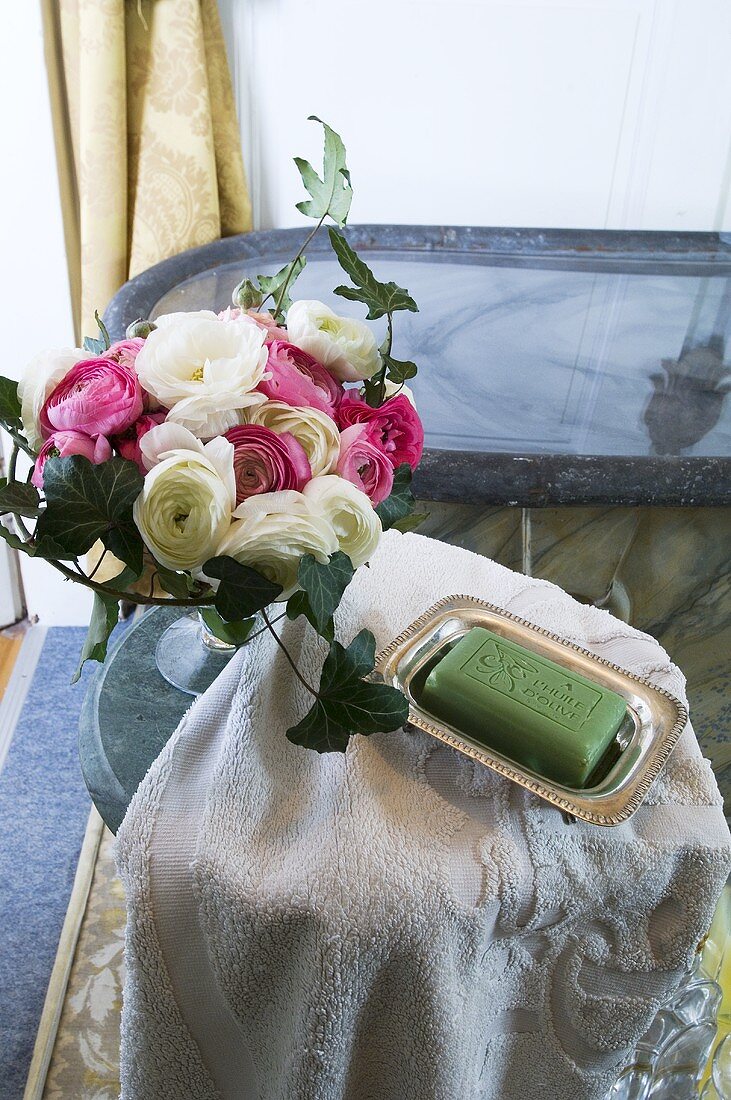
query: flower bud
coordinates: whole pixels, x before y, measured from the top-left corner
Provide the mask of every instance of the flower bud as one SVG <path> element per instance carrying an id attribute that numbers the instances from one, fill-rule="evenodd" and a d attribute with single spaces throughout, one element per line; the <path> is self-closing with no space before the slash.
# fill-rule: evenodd
<path id="1" fill-rule="evenodd" d="M 261 304 L 263 300 L 263 294 L 254 284 L 250 279 L 246 278 L 239 283 L 235 288 L 232 294 L 232 299 L 233 305 L 245 310 L 258 308 Z"/>
<path id="2" fill-rule="evenodd" d="M 126 337 L 130 340 L 136 338 L 146 339 L 157 327 L 154 323 L 146 319 L 138 318 L 126 327 Z"/>

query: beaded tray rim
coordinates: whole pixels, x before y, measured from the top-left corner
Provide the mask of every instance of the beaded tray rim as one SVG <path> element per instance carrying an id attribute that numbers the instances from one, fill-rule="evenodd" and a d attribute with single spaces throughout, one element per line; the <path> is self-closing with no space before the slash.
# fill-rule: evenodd
<path id="1" fill-rule="evenodd" d="M 656 732 L 647 751 L 646 758 L 635 771 L 631 788 L 614 796 L 603 795 L 602 802 L 615 803 L 604 812 L 597 808 L 597 796 L 588 790 L 571 791 L 540 777 L 506 758 L 465 741 L 452 727 L 441 723 L 433 716 L 417 709 L 409 694 L 409 723 L 554 805 L 570 816 L 599 826 L 610 827 L 622 824 L 639 808 L 679 739 L 688 722 L 688 709 L 678 698 L 646 677 L 641 677 L 556 633 L 486 601 L 468 595 L 451 595 L 441 599 L 431 606 L 377 655 L 374 671 L 387 683 L 401 685 L 398 676 L 398 663 L 409 651 L 411 644 L 426 627 L 446 618 L 448 614 L 472 609 L 483 610 L 525 630 L 529 641 L 531 635 L 537 634 L 557 644 L 568 653 L 575 652 L 596 665 L 603 666 L 632 683 L 646 699 L 659 695 L 675 709 L 675 719 L 664 733 Z"/>

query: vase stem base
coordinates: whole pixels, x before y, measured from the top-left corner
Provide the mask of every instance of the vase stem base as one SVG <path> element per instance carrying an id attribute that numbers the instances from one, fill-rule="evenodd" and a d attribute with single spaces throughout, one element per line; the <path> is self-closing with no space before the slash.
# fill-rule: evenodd
<path id="1" fill-rule="evenodd" d="M 203 627 L 197 617 L 185 616 L 177 620 L 162 633 L 157 644 L 155 657 L 158 670 L 165 680 L 180 691 L 195 697 L 207 690 L 226 666 L 237 650 L 237 646 L 229 646 L 219 643 L 214 649 L 205 644 Z"/>

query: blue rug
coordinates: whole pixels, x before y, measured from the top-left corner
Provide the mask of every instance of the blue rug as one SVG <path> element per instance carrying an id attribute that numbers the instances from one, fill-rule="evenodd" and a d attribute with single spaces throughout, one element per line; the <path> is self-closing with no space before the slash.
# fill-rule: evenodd
<path id="1" fill-rule="evenodd" d="M 18 1100 L 22 1098 L 44 1000 L 69 899 L 90 808 L 90 800 L 80 772 L 77 749 L 77 733 L 80 710 L 92 668 L 87 667 L 81 681 L 73 687 L 69 684 L 85 634 L 85 628 L 49 628 L 0 775 L 0 1100 Z"/>

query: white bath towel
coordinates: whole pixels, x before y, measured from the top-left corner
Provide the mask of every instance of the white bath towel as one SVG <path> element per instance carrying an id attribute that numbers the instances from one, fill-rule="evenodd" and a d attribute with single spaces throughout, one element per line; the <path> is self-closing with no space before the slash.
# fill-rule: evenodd
<path id="1" fill-rule="evenodd" d="M 119 833 L 119 859 L 128 907 L 122 1058 L 123 1100 L 527 1100 L 601 1100 L 633 1045 L 680 978 L 708 926 L 731 861 L 729 838 L 714 777 L 689 726 L 644 805 L 627 824 L 611 829 L 567 822 L 555 808 L 417 731 L 352 738 L 346 754 L 317 754 L 288 743 L 284 733 L 310 705 L 272 638 L 264 634 L 239 652 L 213 687 L 196 702 L 142 782 Z M 550 583 L 525 578 L 481 557 L 418 536 L 389 533 L 370 567 L 359 570 L 338 613 L 338 635 L 346 640 L 367 626 L 382 648 L 437 599 L 458 592 L 487 600 L 580 644 L 683 697 L 684 679 L 657 642 L 594 607 L 582 606 Z M 324 652 L 309 627 L 286 623 L 281 631 L 310 681 L 317 676 Z"/>

